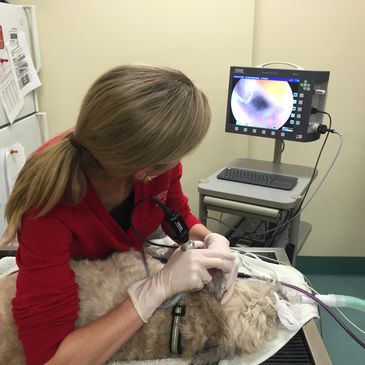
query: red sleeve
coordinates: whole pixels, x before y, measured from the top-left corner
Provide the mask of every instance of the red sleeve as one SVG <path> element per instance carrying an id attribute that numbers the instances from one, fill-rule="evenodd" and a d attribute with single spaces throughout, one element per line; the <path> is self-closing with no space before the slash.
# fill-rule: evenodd
<path id="1" fill-rule="evenodd" d="M 182 169 L 182 165 L 180 162 L 172 171 L 172 177 L 171 175 L 170 185 L 167 196 L 166 200 L 166 204 L 172 211 L 179 212 L 184 220 L 189 230 L 190 230 L 192 226 L 196 224 L 201 223 L 192 213 L 188 203 L 188 198 L 184 194 L 182 190 L 181 183 Z"/>
<path id="2" fill-rule="evenodd" d="M 19 267 L 16 295 L 12 302 L 14 319 L 18 328 L 18 336 L 23 345 L 27 365 L 37 365 L 44 364 L 53 356 L 62 340 L 75 328 L 75 322 L 79 308 L 78 295 L 78 287 L 75 281 L 75 276 L 69 265 L 72 234 L 65 224 L 55 218 L 47 217 L 36 219 L 24 217 L 18 239 L 20 244 L 17 254 L 17 263 Z"/>

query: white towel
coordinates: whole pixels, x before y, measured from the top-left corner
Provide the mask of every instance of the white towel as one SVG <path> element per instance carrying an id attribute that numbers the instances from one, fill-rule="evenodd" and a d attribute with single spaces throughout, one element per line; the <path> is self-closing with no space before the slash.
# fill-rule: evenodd
<path id="1" fill-rule="evenodd" d="M 4 277 L 13 273 L 19 270 L 18 269 L 16 262 L 16 258 L 12 256 L 7 256 L 0 259 L 0 278 Z"/>

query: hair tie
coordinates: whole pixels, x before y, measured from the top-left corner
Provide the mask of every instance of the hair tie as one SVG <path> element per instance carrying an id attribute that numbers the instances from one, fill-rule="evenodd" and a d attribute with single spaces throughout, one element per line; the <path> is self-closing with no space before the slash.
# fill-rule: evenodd
<path id="1" fill-rule="evenodd" d="M 78 143 L 75 139 L 74 133 L 73 133 L 68 136 L 68 137 L 70 144 L 79 152 L 83 152 L 87 150 L 82 146 L 82 145 Z"/>

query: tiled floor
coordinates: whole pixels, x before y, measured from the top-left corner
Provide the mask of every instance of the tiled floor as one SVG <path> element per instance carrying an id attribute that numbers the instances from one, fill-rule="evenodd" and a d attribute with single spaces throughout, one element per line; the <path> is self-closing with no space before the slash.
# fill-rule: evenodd
<path id="1" fill-rule="evenodd" d="M 321 309 L 322 327 L 322 337 L 334 365 L 365 365 L 365 350 L 351 338 L 329 314 L 325 311 Z M 316 290 L 322 294 L 338 294 L 354 296 L 365 299 L 365 276 L 359 276 L 345 275 L 341 276 L 333 275 L 314 275 L 308 274 L 307 276 Z M 353 309 L 344 309 L 343 312 L 359 327 L 365 331 L 365 312 L 361 312 Z M 358 331 L 347 323 L 336 310 L 335 312 L 360 339 L 365 343 L 365 335 Z"/>

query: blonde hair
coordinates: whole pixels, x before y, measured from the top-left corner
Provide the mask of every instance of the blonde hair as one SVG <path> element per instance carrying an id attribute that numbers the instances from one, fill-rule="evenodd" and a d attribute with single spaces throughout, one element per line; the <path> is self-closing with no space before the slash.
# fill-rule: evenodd
<path id="1" fill-rule="evenodd" d="M 139 65 L 124 65 L 110 70 L 97 79 L 91 87 L 84 98 L 73 134 L 74 142 L 82 146 L 83 152 L 73 146 L 69 138 L 71 132 L 66 133 L 56 142 L 30 157 L 21 171 L 8 201 L 5 214 L 8 224 L 2 239 L 1 245 L 6 245 L 14 240 L 19 229 L 23 215 L 33 209 L 39 209 L 36 217 L 44 216 L 62 199 L 71 204 L 75 204 L 82 199 L 86 191 L 87 185 L 82 166 L 89 165 L 102 167 L 109 175 L 121 177 L 130 177 L 142 168 L 156 164 L 167 164 L 180 159 L 197 146 L 206 134 L 210 121 L 210 108 L 204 93 L 197 88 L 189 78 L 179 71 L 167 68 Z"/>

